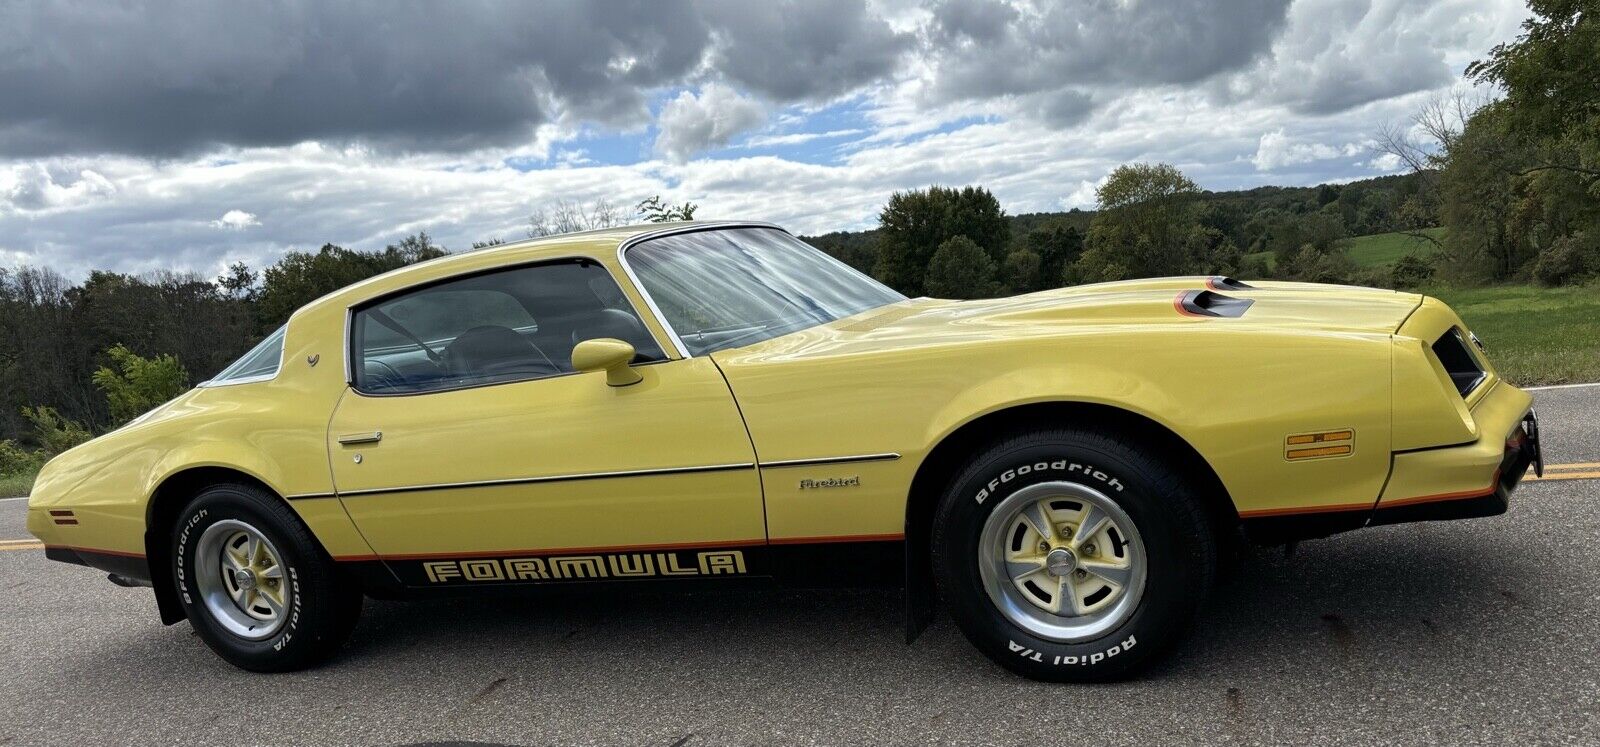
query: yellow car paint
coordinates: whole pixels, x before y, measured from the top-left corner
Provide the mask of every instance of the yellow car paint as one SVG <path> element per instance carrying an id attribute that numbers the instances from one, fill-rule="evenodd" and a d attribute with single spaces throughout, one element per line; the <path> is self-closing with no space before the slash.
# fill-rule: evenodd
<path id="1" fill-rule="evenodd" d="M 751 445 L 725 382 L 710 359 L 692 358 L 635 367 L 643 381 L 627 387 L 608 387 L 604 372 L 574 374 L 500 385 L 418 395 L 370 396 L 351 391 L 341 401 L 331 423 L 328 451 L 345 508 L 379 556 L 445 555 L 456 552 L 541 550 L 735 542 L 760 545 L 765 538 L 759 485 Z M 338 435 L 378 430 L 381 442 L 340 445 Z M 438 486 L 499 481 L 511 484 L 454 488 Z M 651 473 L 692 467 L 709 468 L 687 473 Z M 562 479 L 611 474 L 608 479 Z"/>
<path id="2" fill-rule="evenodd" d="M 153 499 L 202 470 L 226 470 L 249 476 L 285 498 L 334 559 L 356 560 L 899 539 L 905 531 L 911 483 L 941 441 L 997 412 L 1042 403 L 1083 403 L 1130 413 L 1160 425 L 1200 454 L 1241 519 L 1368 510 L 1381 503 L 1491 488 L 1505 443 L 1517 431 L 1531 400 L 1484 365 L 1487 379 L 1463 399 L 1427 346 L 1461 321 L 1442 303 L 1412 293 L 1268 281 L 1237 290 L 1203 277 L 1126 281 L 979 301 L 912 299 L 747 346 L 685 359 L 618 257 L 619 248 L 655 226 L 611 229 L 513 244 L 421 263 L 341 289 L 300 309 L 289 321 L 281 370 L 269 381 L 197 388 L 130 425 L 56 457 L 41 473 L 30 498 L 28 528 L 49 546 L 142 557 Z M 595 349 L 585 372 L 461 390 L 399 396 L 364 395 L 350 387 L 345 336 L 350 307 L 400 290 L 470 273 L 557 258 L 586 258 L 607 269 L 669 359 L 619 370 Z M 1207 290 L 1254 302 L 1240 318 L 1192 316 L 1180 302 L 1184 292 Z M 1287 458 L 1288 436 L 1349 430 L 1348 452 L 1310 460 Z M 55 522 L 51 510 L 74 511 L 76 525 Z"/>

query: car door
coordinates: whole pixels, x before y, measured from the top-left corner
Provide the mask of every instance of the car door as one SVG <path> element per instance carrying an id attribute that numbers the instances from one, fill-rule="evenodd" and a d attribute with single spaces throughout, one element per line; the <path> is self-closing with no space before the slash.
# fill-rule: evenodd
<path id="1" fill-rule="evenodd" d="M 738 575 L 751 573 L 749 552 L 766 542 L 761 492 L 751 444 L 726 382 L 708 358 L 668 359 L 637 317 L 605 265 L 579 258 L 499 270 L 413 288 L 351 309 L 349 328 L 350 383 L 329 424 L 328 447 L 336 488 L 348 513 L 368 542 L 405 584 L 430 585 Z M 602 337 L 623 339 L 637 350 L 633 368 L 643 380 L 629 386 L 608 386 L 606 373 L 575 373 L 570 360 L 575 342 Z"/>

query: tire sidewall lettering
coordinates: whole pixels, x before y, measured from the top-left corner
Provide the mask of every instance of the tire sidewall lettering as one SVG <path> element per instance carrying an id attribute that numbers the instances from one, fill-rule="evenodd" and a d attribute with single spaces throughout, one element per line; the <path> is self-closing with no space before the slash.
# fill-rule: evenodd
<path id="1" fill-rule="evenodd" d="M 238 518 L 250 521 L 259 527 L 269 524 L 259 518 L 246 515 L 234 517 L 220 516 L 213 520 L 208 520 L 212 513 L 210 508 L 203 507 L 193 511 L 184 521 L 178 534 L 174 556 L 176 584 L 183 602 L 188 609 L 191 618 L 198 618 L 219 635 L 228 637 L 244 647 L 266 647 L 279 652 L 290 646 L 301 623 L 304 597 L 301 578 L 293 553 L 293 547 L 280 539 L 272 538 L 279 548 L 291 592 L 291 601 L 288 618 L 277 635 L 271 638 L 258 641 L 248 641 L 234 637 L 215 622 L 193 588 L 198 570 L 192 568 L 197 559 L 193 557 L 193 551 L 204 528 L 226 518 Z"/>
<path id="2" fill-rule="evenodd" d="M 1032 672 L 1045 679 L 1090 681 L 1132 670 L 1171 644 L 1172 637 L 1161 629 L 1174 607 L 1173 596 L 1187 574 L 1172 567 L 1172 524 L 1168 512 L 1156 498 L 1150 475 L 1118 453 L 1088 446 L 1042 443 L 998 454 L 962 477 L 963 483 L 953 486 L 946 520 L 954 522 L 947 541 L 954 541 L 947 553 L 946 567 L 965 580 L 959 584 L 968 590 L 959 605 L 965 634 L 992 658 L 1019 673 Z M 1059 641 L 1039 637 L 1006 619 L 983 588 L 976 561 L 979 539 L 985 522 L 1008 497 L 1031 486 L 1051 482 L 1071 483 L 1094 489 L 1121 507 L 1143 534 L 1151 572 L 1161 576 L 1148 578 L 1144 599 L 1119 624 L 1089 640 Z"/>
<path id="3" fill-rule="evenodd" d="M 1041 664 L 1049 664 L 1053 666 L 1093 666 L 1132 649 L 1137 643 L 1137 636 L 1130 634 L 1117 643 L 1103 650 L 1083 655 L 1053 654 L 1048 656 L 1043 652 L 1012 640 L 1007 640 L 1008 650 L 1022 658 Z"/>
<path id="4" fill-rule="evenodd" d="M 972 497 L 979 506 L 985 505 L 988 500 L 1021 478 L 1047 472 L 1072 478 L 1089 478 L 1080 481 L 1119 493 L 1126 492 L 1126 486 L 1121 479 L 1092 464 L 1065 459 L 1055 459 L 1044 461 L 1032 461 L 1016 467 L 1008 468 L 982 485 Z"/>

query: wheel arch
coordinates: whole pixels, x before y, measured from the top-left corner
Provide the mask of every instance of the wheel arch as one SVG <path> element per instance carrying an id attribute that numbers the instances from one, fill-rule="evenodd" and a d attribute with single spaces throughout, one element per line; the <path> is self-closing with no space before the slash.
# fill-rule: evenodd
<path id="1" fill-rule="evenodd" d="M 907 628 L 907 641 L 912 639 L 932 620 L 937 593 L 933 580 L 930 546 L 933 518 L 942 487 L 966 465 L 965 455 L 1004 434 L 1068 423 L 1094 422 L 1098 428 L 1121 432 L 1174 456 L 1184 471 L 1200 483 L 1205 506 L 1218 532 L 1233 531 L 1239 521 L 1236 507 L 1221 478 L 1198 450 L 1167 426 L 1147 416 L 1115 405 L 1078 401 L 1049 401 L 1015 405 L 990 412 L 965 422 L 941 438 L 921 461 L 908 490 L 905 521 Z"/>
<path id="2" fill-rule="evenodd" d="M 206 486 L 229 482 L 252 484 L 282 499 L 282 494 L 255 475 L 233 467 L 214 465 L 199 465 L 181 469 L 166 476 L 152 491 L 146 508 L 145 555 L 162 622 L 169 625 L 185 619 L 186 615 L 177 595 L 177 591 L 169 574 L 163 571 L 170 549 L 171 529 L 182 509 Z"/>

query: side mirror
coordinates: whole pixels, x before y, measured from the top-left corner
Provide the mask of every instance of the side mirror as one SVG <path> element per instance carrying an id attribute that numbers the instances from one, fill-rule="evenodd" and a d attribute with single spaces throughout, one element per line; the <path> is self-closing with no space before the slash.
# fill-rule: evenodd
<path id="1" fill-rule="evenodd" d="M 571 359 L 574 369 L 585 372 L 593 372 L 604 371 L 607 376 L 607 385 L 614 387 L 628 386 L 642 381 L 641 375 L 630 367 L 631 362 L 635 356 L 635 348 L 627 342 L 612 338 L 598 338 L 581 341 L 573 348 Z"/>

